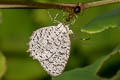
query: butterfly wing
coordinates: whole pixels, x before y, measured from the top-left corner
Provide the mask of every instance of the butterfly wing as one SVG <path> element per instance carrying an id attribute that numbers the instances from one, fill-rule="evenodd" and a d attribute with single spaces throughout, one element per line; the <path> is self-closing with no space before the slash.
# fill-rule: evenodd
<path id="1" fill-rule="evenodd" d="M 41 28 L 35 31 L 31 37 L 31 39 L 29 43 L 29 50 L 34 59 L 37 59 L 40 63 L 41 65 L 44 69 L 46 71 L 52 76 L 56 76 L 60 74 L 61 74 L 65 67 L 67 63 L 69 57 L 70 49 L 70 42 L 71 44 L 70 40 L 69 35 L 67 31 L 65 26 L 62 24 L 58 24 L 58 26 L 52 26 Z M 67 27 L 68 29 L 68 26 Z"/>

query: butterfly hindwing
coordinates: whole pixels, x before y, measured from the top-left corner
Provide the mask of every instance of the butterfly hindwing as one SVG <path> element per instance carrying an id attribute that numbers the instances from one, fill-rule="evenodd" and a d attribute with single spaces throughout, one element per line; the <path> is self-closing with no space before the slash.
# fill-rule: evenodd
<path id="1" fill-rule="evenodd" d="M 60 74 L 61 74 L 65 67 L 67 63 L 69 57 L 70 49 L 70 44 L 71 44 L 69 36 L 69 30 L 68 26 L 65 26 L 61 23 L 56 26 L 52 26 L 41 28 L 37 30 L 32 34 L 31 39 L 29 43 L 29 51 L 33 57 L 33 58 L 38 60 L 43 68 L 45 68 L 43 69 L 52 76 L 56 76 Z"/>

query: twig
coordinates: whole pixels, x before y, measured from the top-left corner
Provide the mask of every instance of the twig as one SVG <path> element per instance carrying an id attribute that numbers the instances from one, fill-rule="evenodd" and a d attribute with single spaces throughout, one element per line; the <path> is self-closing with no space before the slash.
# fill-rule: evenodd
<path id="1" fill-rule="evenodd" d="M 99 6 L 111 4 L 120 3 L 120 0 L 102 0 L 100 1 L 93 2 L 87 3 L 85 3 L 84 6 L 85 9 L 88 8 Z"/>
<path id="2" fill-rule="evenodd" d="M 34 2 L 12 2 L 14 1 L 8 2 L 0 2 L 0 9 L 57 9 L 62 10 L 68 12 L 69 12 L 69 15 L 67 19 L 66 17 L 66 21 L 70 20 L 74 15 L 75 14 L 79 14 L 73 11 L 75 11 L 80 9 L 80 12 L 79 13 L 86 9 L 98 6 L 107 5 L 107 4 L 120 3 L 120 0 L 100 0 L 102 1 L 98 1 L 86 3 L 77 3 L 79 2 L 75 3 L 48 3 Z"/>
<path id="3" fill-rule="evenodd" d="M 0 9 L 58 9 L 66 11 L 69 11 L 69 13 L 71 9 L 75 7 L 77 6 L 75 5 L 81 6 L 79 7 L 83 7 L 84 10 L 85 9 L 98 6 L 107 5 L 107 4 L 120 3 L 120 0 L 101 0 L 103 1 L 98 1 L 86 3 L 80 3 L 79 4 L 77 3 L 48 3 L 34 2 L 12 2 L 14 1 L 8 2 L 0 2 Z M 83 4 L 85 5 L 83 6 L 82 4 Z"/>
<path id="4" fill-rule="evenodd" d="M 58 9 L 63 10 L 69 12 L 70 12 L 71 9 L 75 7 L 77 3 L 48 3 L 34 2 L 16 2 L 10 1 L 12 2 L 0 2 L 0 9 Z"/>

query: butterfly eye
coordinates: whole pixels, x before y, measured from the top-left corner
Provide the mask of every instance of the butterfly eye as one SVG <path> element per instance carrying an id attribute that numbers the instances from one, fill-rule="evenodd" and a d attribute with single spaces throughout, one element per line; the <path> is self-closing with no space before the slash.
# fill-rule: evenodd
<path id="1" fill-rule="evenodd" d="M 76 6 L 74 9 L 74 13 L 80 13 L 81 9 L 81 7 L 80 6 Z"/>
<path id="2" fill-rule="evenodd" d="M 71 20 L 70 19 L 69 17 L 67 18 L 66 19 L 67 22 Z"/>

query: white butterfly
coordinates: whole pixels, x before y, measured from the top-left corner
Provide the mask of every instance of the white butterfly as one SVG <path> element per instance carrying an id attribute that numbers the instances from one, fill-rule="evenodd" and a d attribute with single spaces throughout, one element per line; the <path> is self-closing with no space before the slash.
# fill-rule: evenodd
<path id="1" fill-rule="evenodd" d="M 31 54 L 29 55 L 33 56 L 33 58 L 38 60 L 43 68 L 44 68 L 45 71 L 52 76 L 56 76 L 61 74 L 63 71 L 67 63 L 70 53 L 70 49 L 71 43 L 69 35 L 69 33 L 72 33 L 71 29 L 70 31 L 68 25 L 64 25 L 63 23 L 60 23 L 56 26 L 50 26 L 38 29 L 39 30 L 34 31 L 34 33 L 32 35 L 30 39 L 31 39 L 29 43 L 29 51 Z"/>

